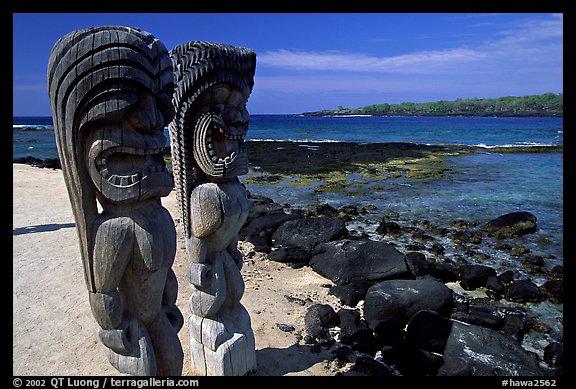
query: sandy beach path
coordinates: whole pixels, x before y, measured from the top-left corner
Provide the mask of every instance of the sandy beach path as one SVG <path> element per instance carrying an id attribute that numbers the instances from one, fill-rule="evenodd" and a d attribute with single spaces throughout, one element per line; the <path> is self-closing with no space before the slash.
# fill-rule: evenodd
<path id="1" fill-rule="evenodd" d="M 74 222 L 61 170 L 42 169 L 20 164 L 13 165 L 13 375 L 117 375 L 116 370 L 108 363 L 97 335 L 99 328 L 92 316 L 88 302 Z M 314 303 L 327 303 L 338 309 L 337 299 L 327 293 L 330 281 L 320 276 L 307 267 L 293 269 L 286 265 L 266 260 L 258 254 L 250 259 L 246 258 L 242 271 L 246 284 L 246 289 L 242 302 L 250 313 L 256 340 L 258 367 L 257 375 L 334 375 L 324 361 L 330 358 L 330 351 L 323 348 L 321 353 L 312 353 L 309 346 L 302 345 L 296 338 L 297 333 L 304 335 L 304 316 L 307 308 Z M 178 307 L 187 318 L 188 285 L 185 279 L 186 259 L 183 239 L 177 227 L 178 245 L 174 267 L 179 283 Z M 188 336 L 186 323 L 179 334 L 185 355 L 183 375 L 190 375 Z M 179 218 L 174 191 L 161 202 L 170 212 L 175 220 Z M 296 329 L 291 332 L 282 332 L 276 324 L 288 324 Z M 295 303 L 284 296 L 295 297 L 306 304 Z M 248 244 L 242 244 L 243 251 L 249 250 Z"/>

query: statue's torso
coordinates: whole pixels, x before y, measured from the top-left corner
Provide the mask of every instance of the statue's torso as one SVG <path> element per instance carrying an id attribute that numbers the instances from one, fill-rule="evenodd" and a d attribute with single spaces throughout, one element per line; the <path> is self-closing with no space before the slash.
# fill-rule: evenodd
<path id="1" fill-rule="evenodd" d="M 156 270 L 163 266 L 171 266 L 173 261 L 176 249 L 176 237 L 174 223 L 170 214 L 159 202 L 154 201 L 144 206 L 119 208 L 112 211 L 103 213 L 95 220 L 96 229 L 95 252 L 108 252 L 109 259 L 113 261 L 117 254 L 123 252 L 133 258 L 133 268 L 151 271 Z"/>

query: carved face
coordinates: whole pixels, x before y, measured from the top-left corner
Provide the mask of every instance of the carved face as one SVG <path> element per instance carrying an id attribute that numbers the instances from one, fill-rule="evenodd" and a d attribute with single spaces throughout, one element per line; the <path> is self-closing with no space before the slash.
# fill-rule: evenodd
<path id="1" fill-rule="evenodd" d="M 244 139 L 248 129 L 249 115 L 246 106 L 247 99 L 238 88 L 227 84 L 217 84 L 207 91 L 200 97 L 200 101 L 205 107 L 196 122 L 193 150 L 195 159 L 202 171 L 209 176 L 219 179 L 229 179 L 248 173 L 248 161 L 244 147 Z"/>
<path id="2" fill-rule="evenodd" d="M 98 191 L 108 200 L 116 203 L 165 196 L 169 194 L 173 186 L 172 179 L 166 168 L 163 156 L 166 140 L 162 129 L 172 120 L 174 112 L 171 102 L 171 91 L 166 89 L 154 95 L 149 92 L 132 92 L 123 99 L 135 100 L 128 108 L 116 115 L 119 119 L 115 122 L 103 124 L 92 123 L 87 135 L 87 164 L 90 176 Z"/>

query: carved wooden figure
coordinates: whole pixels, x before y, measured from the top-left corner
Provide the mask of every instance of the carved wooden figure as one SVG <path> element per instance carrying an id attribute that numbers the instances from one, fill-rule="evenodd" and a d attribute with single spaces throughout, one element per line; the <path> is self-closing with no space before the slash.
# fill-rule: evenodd
<path id="1" fill-rule="evenodd" d="M 244 375 L 256 370 L 255 341 L 248 312 L 240 303 L 244 290 L 244 284 L 240 271 L 244 260 L 237 247 L 238 233 L 248 214 L 247 192 L 236 177 L 248 171 L 247 158 L 243 145 L 249 120 L 246 104 L 252 89 L 256 62 L 256 53 L 249 49 L 213 43 L 193 41 L 176 47 L 171 53 L 176 75 L 176 90 L 174 95 L 175 117 L 169 126 L 174 176 L 181 216 L 181 226 L 186 239 L 186 246 L 190 261 L 188 279 L 192 289 L 189 305 L 191 312 L 188 321 L 190 335 L 192 370 L 198 375 Z"/>
<path id="2" fill-rule="evenodd" d="M 77 229 L 90 305 L 94 317 L 101 328 L 99 334 L 110 363 L 123 375 L 181 375 L 183 360 L 183 351 L 177 334 L 183 324 L 183 316 L 175 305 L 178 285 L 172 269 L 176 247 L 176 231 L 171 215 L 161 204 L 160 198 L 168 195 L 174 187 L 162 155 L 166 139 L 162 131 L 175 114 L 171 101 L 174 85 L 172 62 L 164 45 L 149 33 L 138 29 L 119 26 L 105 26 L 74 31 L 61 38 L 54 46 L 48 64 L 49 92 L 58 151 Z"/>

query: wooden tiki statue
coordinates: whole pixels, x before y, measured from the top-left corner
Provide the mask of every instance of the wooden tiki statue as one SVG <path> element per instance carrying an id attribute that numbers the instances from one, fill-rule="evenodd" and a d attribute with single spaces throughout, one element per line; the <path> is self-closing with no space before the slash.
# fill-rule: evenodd
<path id="1" fill-rule="evenodd" d="M 175 305 L 178 286 L 172 267 L 176 248 L 176 231 L 171 215 L 161 204 L 160 198 L 169 194 L 174 184 L 162 158 L 166 140 L 163 130 L 173 117 L 174 111 L 171 101 L 174 85 L 172 62 L 164 45 L 149 33 L 133 28 L 118 26 L 103 26 L 73 31 L 60 39 L 52 49 L 48 66 L 49 93 L 58 151 L 78 233 L 81 255 L 92 314 L 101 328 L 99 334 L 110 363 L 123 375 L 181 375 L 183 351 L 177 334 L 183 324 L 183 316 Z"/>
<path id="2" fill-rule="evenodd" d="M 175 185 L 181 214 L 181 226 L 186 239 L 186 247 L 189 258 L 188 279 L 192 289 L 189 305 L 191 312 L 188 321 L 190 336 L 192 368 L 197 375 L 244 375 L 256 370 L 255 341 L 248 312 L 240 303 L 244 290 L 244 284 L 240 271 L 244 260 L 237 247 L 239 230 L 245 221 L 248 213 L 247 192 L 236 176 L 248 173 L 247 159 L 243 144 L 248 127 L 249 115 L 246 109 L 246 103 L 252 90 L 256 63 L 256 53 L 250 49 L 213 43 L 193 41 L 174 48 L 171 53 L 175 71 L 176 90 L 174 95 L 175 117 L 169 127 Z"/>

